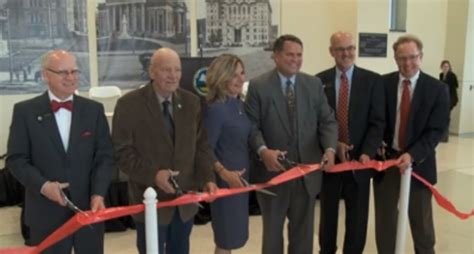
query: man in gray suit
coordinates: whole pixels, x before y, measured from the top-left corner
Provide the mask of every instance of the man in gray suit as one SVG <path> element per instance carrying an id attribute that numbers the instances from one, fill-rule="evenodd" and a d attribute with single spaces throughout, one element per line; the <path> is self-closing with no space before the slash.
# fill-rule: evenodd
<path id="1" fill-rule="evenodd" d="M 251 173 L 254 181 L 264 182 L 281 173 L 285 169 L 278 157 L 284 157 L 299 163 L 317 163 L 322 161 L 326 162 L 324 169 L 329 169 L 334 165 L 335 149 L 337 145 L 337 124 L 333 111 L 328 104 L 319 78 L 299 72 L 302 62 L 303 46 L 300 39 L 292 35 L 283 35 L 276 40 L 273 47 L 273 57 L 277 68 L 250 81 L 246 102 L 246 109 L 253 124 L 250 141 L 251 147 L 257 155 L 254 161 L 254 167 Z M 277 197 L 267 196 L 257 193 L 257 197 L 263 216 L 263 239 L 262 254 L 278 254 L 283 253 L 283 229 L 285 218 L 289 220 L 289 238 L 288 254 L 295 254 L 313 253 L 314 209 L 316 196 L 319 192 L 321 187 L 321 172 L 319 171 L 271 188 Z"/>
<path id="2" fill-rule="evenodd" d="M 26 224 L 30 227 L 31 244 L 36 245 L 73 216 L 74 212 L 65 207 L 66 201 L 61 192 L 65 193 L 71 201 L 81 209 L 94 211 L 105 208 L 103 198 L 107 191 L 111 178 L 113 164 L 112 151 L 109 129 L 102 105 L 98 103 L 74 94 L 79 80 L 79 72 L 75 58 L 71 53 L 61 50 L 55 50 L 46 54 L 42 63 L 42 75 L 48 86 L 48 91 L 37 97 L 15 104 L 8 143 L 8 156 L 5 164 L 25 187 Z M 103 253 L 103 223 L 88 227 L 84 227 L 77 232 L 44 251 L 43 253 L 71 253 L 72 247 L 76 254 Z"/>

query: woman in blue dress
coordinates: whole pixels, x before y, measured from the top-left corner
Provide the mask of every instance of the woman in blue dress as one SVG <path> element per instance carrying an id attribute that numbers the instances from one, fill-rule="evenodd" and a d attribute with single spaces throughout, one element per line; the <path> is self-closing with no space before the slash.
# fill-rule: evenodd
<path id="1" fill-rule="evenodd" d="M 224 54 L 215 59 L 211 64 L 206 75 L 206 83 L 209 89 L 207 100 L 208 106 L 205 122 L 208 132 L 209 142 L 212 147 L 216 161 L 214 165 L 217 185 L 221 188 L 234 188 L 244 186 L 241 177 L 248 180 L 249 157 L 248 146 L 251 124 L 245 112 L 241 94 L 246 77 L 242 61 L 236 55 Z M 244 246 L 248 238 L 248 192 L 237 195 L 216 200 L 211 205 L 212 224 L 214 236 L 216 254 L 231 253 L 231 250 Z"/>

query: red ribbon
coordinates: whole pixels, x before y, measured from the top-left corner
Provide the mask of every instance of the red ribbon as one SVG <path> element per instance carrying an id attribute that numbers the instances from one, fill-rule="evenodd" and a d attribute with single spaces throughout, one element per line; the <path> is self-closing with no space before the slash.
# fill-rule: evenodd
<path id="1" fill-rule="evenodd" d="M 141 212 L 145 209 L 143 204 L 136 205 L 110 208 L 98 211 L 94 213 L 87 211 L 86 215 L 82 214 L 77 214 L 50 235 L 36 247 L 27 247 L 0 249 L 0 254 L 35 254 L 42 251 L 75 232 L 83 226 L 92 224 L 124 216 L 136 214 Z M 188 193 L 173 200 L 160 202 L 157 204 L 157 208 L 185 205 L 205 201 L 209 202 L 216 199 L 237 194 L 265 188 L 298 178 L 315 171 L 320 170 L 320 164 L 302 164 L 284 172 L 273 178 L 266 183 L 258 184 L 240 188 L 228 189 L 219 189 L 214 193 Z M 396 160 L 382 161 L 370 161 L 364 164 L 356 161 L 347 162 L 335 165 L 329 173 L 334 173 L 353 170 L 374 169 L 377 171 L 382 171 L 398 164 Z M 469 213 L 460 212 L 449 200 L 440 194 L 436 188 L 424 179 L 413 172 L 412 175 L 430 189 L 437 202 L 440 206 L 460 219 L 465 220 L 474 215 L 474 209 Z"/>

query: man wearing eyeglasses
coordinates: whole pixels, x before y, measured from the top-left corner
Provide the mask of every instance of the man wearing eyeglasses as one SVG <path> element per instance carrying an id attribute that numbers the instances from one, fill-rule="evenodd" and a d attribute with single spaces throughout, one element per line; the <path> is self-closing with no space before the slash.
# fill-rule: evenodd
<path id="1" fill-rule="evenodd" d="M 376 240 L 378 253 L 394 253 L 395 249 L 399 191 L 400 187 L 400 172 L 402 173 L 411 165 L 414 172 L 428 180 L 431 184 L 435 184 L 437 180 L 435 149 L 449 125 L 449 93 L 446 85 L 421 71 L 420 68 L 423 56 L 423 44 L 417 37 L 409 35 L 399 37 L 393 46 L 395 60 L 399 70 L 383 76 L 386 98 L 386 129 L 384 135 L 384 141 L 386 145 L 385 154 L 387 158 L 398 159 L 398 166 L 374 177 L 374 183 L 376 222 Z M 417 180 L 413 178 L 410 193 L 408 216 L 410 223 L 415 252 L 421 254 L 434 253 L 435 237 L 431 202 L 432 195 L 429 189 L 425 187 Z"/>
<path id="2" fill-rule="evenodd" d="M 9 136 L 6 165 L 17 179 L 25 186 L 25 213 L 26 223 L 30 228 L 31 245 L 37 245 L 79 211 L 88 210 L 97 211 L 105 208 L 104 200 L 111 178 L 113 163 L 112 148 L 107 121 L 101 104 L 74 94 L 78 86 L 79 74 L 75 56 L 65 50 L 54 50 L 44 55 L 42 63 L 42 76 L 48 87 L 48 91 L 37 97 L 15 104 Z M 103 224 L 95 224 L 90 227 L 85 227 L 41 253 L 71 253 L 73 247 L 75 253 L 103 253 Z"/>
<path id="3" fill-rule="evenodd" d="M 377 149 L 381 144 L 384 127 L 384 99 L 383 86 L 380 81 L 380 75 L 354 65 L 356 48 L 352 34 L 340 31 L 331 35 L 329 51 L 335 62 L 335 66 L 316 75 L 322 80 L 329 105 L 334 109 L 338 123 L 338 134 L 337 159 L 338 163 L 354 160 L 365 163 L 375 156 Z M 321 214 L 319 234 L 320 253 L 336 253 L 337 248 L 336 244 L 339 212 L 339 200 L 344 199 L 346 212 L 345 235 L 344 239 L 343 252 L 353 254 L 362 253 L 365 245 L 368 218 L 370 183 L 373 170 L 368 169 L 360 171 L 350 171 L 339 173 L 324 172 L 322 189 L 320 194 L 321 208 Z"/>

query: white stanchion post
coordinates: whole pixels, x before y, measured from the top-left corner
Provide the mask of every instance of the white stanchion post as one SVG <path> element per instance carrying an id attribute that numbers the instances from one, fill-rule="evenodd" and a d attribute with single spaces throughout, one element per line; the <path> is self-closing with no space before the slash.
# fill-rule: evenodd
<path id="1" fill-rule="evenodd" d="M 156 206 L 157 202 L 157 195 L 156 191 L 152 188 L 148 187 L 144 193 L 144 199 L 143 203 L 145 204 L 145 223 L 146 245 L 146 254 L 159 254 L 158 244 L 159 240 L 158 231 L 158 225 L 157 210 Z"/>
<path id="2" fill-rule="evenodd" d="M 399 198 L 399 204 L 398 211 L 399 209 L 398 217 L 397 232 L 396 245 L 395 254 L 401 254 L 405 253 L 406 237 L 408 221 L 408 212 L 410 193 L 411 178 L 412 166 L 410 165 L 406 171 L 401 175 L 401 182 Z"/>

